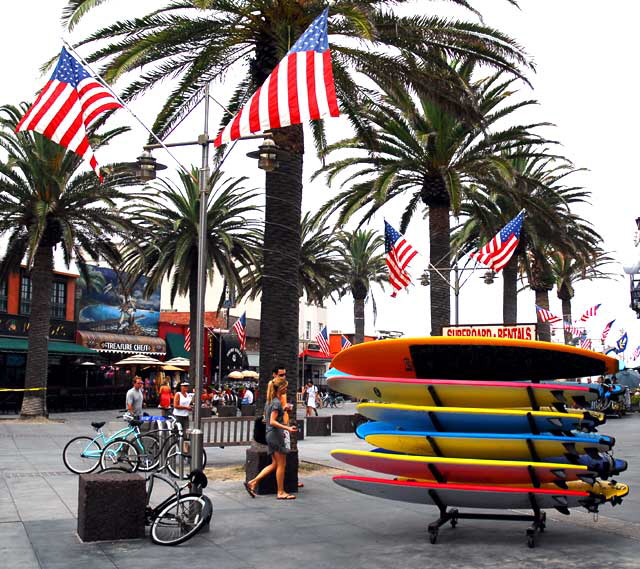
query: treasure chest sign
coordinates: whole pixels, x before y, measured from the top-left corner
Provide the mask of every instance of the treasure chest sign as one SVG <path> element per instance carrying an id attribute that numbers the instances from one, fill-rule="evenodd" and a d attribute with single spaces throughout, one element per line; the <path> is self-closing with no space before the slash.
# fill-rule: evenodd
<path id="1" fill-rule="evenodd" d="M 160 288 L 155 289 L 150 295 L 145 295 L 145 288 L 148 281 L 147 277 L 139 277 L 136 281 L 127 273 L 97 266 L 88 266 L 89 274 L 88 283 L 78 282 L 82 292 L 78 321 L 78 329 L 99 332 L 140 336 L 157 336 L 160 310 Z"/>

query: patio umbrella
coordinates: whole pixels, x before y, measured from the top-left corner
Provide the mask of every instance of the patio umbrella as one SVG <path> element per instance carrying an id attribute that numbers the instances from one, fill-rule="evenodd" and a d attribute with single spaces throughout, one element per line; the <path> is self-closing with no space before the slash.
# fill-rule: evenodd
<path id="1" fill-rule="evenodd" d="M 162 365 L 162 370 L 167 371 L 184 371 L 182 368 L 174 366 L 175 365 L 164 365 L 163 367 Z"/>
<path id="2" fill-rule="evenodd" d="M 164 364 L 167 365 L 177 366 L 184 367 L 189 367 L 190 363 L 189 359 L 181 357 L 175 357 L 173 358 L 165 361 Z"/>
<path id="3" fill-rule="evenodd" d="M 132 365 L 144 365 L 148 366 L 153 365 L 162 365 L 166 362 L 161 362 L 161 361 L 146 355 L 142 354 L 136 354 L 126 358 L 115 363 L 115 365 L 123 366 Z"/>
<path id="4" fill-rule="evenodd" d="M 228 374 L 228 379 L 244 379 L 243 373 L 239 371 L 233 371 Z"/>
<path id="5" fill-rule="evenodd" d="M 259 375 L 257 372 L 249 370 L 244 370 L 246 371 L 242 371 L 242 374 L 243 378 L 259 379 Z"/>

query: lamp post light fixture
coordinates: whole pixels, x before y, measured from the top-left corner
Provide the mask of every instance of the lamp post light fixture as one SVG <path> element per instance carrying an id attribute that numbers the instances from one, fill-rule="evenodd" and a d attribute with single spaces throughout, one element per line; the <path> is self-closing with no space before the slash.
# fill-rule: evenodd
<path id="1" fill-rule="evenodd" d="M 269 136 L 265 136 L 263 143 L 259 146 L 258 150 L 247 153 L 247 157 L 258 159 L 258 168 L 259 168 L 267 172 L 273 172 L 278 168 L 279 164 L 277 160 L 279 149 L 269 133 Z"/>
<path id="2" fill-rule="evenodd" d="M 156 179 L 157 171 L 163 170 L 168 167 L 159 163 L 152 155 L 150 151 L 145 149 L 137 159 L 134 169 L 134 174 L 137 179 L 145 183 Z"/>

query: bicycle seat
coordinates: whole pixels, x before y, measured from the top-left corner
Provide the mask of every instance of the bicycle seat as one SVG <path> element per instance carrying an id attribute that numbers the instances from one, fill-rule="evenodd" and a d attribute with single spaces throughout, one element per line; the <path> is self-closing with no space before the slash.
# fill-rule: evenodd
<path id="1" fill-rule="evenodd" d="M 103 427 L 106 423 L 107 422 L 92 422 L 91 425 L 93 427 L 97 430 Z"/>
<path id="2" fill-rule="evenodd" d="M 189 479 L 191 483 L 199 486 L 204 489 L 208 485 L 208 480 L 206 476 L 202 470 L 194 470 L 189 474 Z"/>
<path id="3" fill-rule="evenodd" d="M 129 425 L 133 427 L 140 427 L 143 423 L 142 421 L 134 419 L 132 419 L 128 421 Z"/>

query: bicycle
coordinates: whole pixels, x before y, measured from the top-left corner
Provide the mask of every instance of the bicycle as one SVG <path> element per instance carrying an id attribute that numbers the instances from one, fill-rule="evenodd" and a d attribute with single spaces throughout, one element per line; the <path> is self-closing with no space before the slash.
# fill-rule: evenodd
<path id="1" fill-rule="evenodd" d="M 183 543 L 192 537 L 209 524 L 212 516 L 212 502 L 206 495 L 192 492 L 183 493 L 188 487 L 189 491 L 194 484 L 204 489 L 209 481 L 201 470 L 195 470 L 188 475 L 188 481 L 181 485 L 167 477 L 155 472 L 147 473 L 146 480 L 146 486 L 145 525 L 150 527 L 150 536 L 153 542 L 160 545 L 173 546 Z M 160 480 L 171 487 L 174 493 L 155 506 L 151 506 L 153 488 L 156 480 Z M 107 468 L 101 472 L 106 473 L 116 472 L 123 473 L 121 469 Z"/>
<path id="2" fill-rule="evenodd" d="M 107 422 L 92 422 L 91 425 L 97 433 L 96 437 L 82 436 L 74 437 L 65 446 L 62 454 L 63 462 L 70 471 L 76 474 L 84 474 L 92 472 L 100 465 L 103 454 L 107 452 L 105 461 L 109 460 L 109 466 L 113 466 L 120 461 L 122 469 L 133 472 L 139 468 L 145 471 L 151 470 L 157 466 L 160 446 L 157 438 L 149 433 L 143 435 L 140 431 L 141 421 L 136 420 L 131 416 L 127 414 L 117 417 L 124 418 L 128 426 L 107 437 L 101 429 Z"/>
<path id="3" fill-rule="evenodd" d="M 338 408 L 342 408 L 345 402 L 344 398 L 340 395 L 334 395 L 329 393 L 325 393 L 321 398 L 322 403 L 322 407 L 329 408 L 329 407 Z"/>
<path id="4" fill-rule="evenodd" d="M 174 477 L 180 478 L 182 473 L 182 479 L 188 478 L 191 472 L 191 458 L 190 450 L 185 452 L 185 440 L 181 424 L 174 420 L 170 425 L 169 429 L 171 433 L 167 439 L 162 445 L 159 451 L 158 462 L 160 465 L 159 470 L 167 469 Z M 206 466 L 207 460 L 206 449 L 202 448 L 202 469 Z"/>

